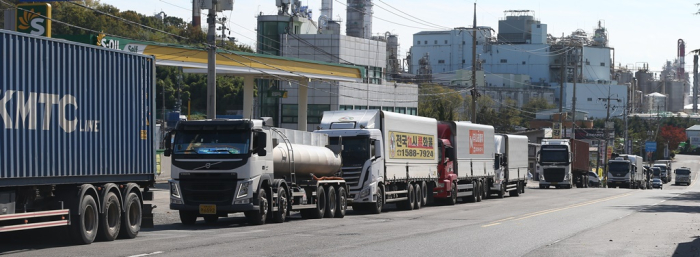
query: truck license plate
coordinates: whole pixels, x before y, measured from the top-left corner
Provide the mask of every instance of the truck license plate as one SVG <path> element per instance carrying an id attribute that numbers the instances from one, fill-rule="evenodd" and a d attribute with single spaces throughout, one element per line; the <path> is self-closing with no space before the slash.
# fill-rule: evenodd
<path id="1" fill-rule="evenodd" d="M 216 205 L 210 204 L 200 204 L 199 209 L 199 214 L 216 214 Z"/>
<path id="2" fill-rule="evenodd" d="M 557 182 L 552 182 L 552 185 L 557 185 L 559 183 Z"/>

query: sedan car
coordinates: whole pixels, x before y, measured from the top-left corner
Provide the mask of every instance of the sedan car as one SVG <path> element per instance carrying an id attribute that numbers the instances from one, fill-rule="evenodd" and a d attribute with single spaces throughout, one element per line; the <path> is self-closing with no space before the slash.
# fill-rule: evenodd
<path id="1" fill-rule="evenodd" d="M 589 171 L 588 176 L 588 182 L 590 187 L 599 187 L 601 183 L 601 179 L 599 177 L 595 172 Z"/>
<path id="2" fill-rule="evenodd" d="M 662 190 L 663 188 L 663 181 L 659 178 L 653 178 L 652 183 L 652 187 L 654 188 L 658 188 Z"/>

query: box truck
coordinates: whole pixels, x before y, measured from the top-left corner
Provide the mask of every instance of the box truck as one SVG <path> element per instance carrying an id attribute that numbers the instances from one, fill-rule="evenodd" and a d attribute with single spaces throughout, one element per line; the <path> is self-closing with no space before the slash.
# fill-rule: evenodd
<path id="1" fill-rule="evenodd" d="M 607 187 L 610 188 L 621 187 L 635 189 L 646 189 L 646 175 L 644 172 L 642 157 L 634 155 L 622 154 L 608 161 L 608 172 Z"/>
<path id="2" fill-rule="evenodd" d="M 502 199 L 507 191 L 510 196 L 518 196 L 524 192 L 527 184 L 528 164 L 528 138 L 525 136 L 504 134 L 502 135 L 495 135 L 494 143 L 495 147 L 495 166 L 494 181 L 491 186 L 489 194 L 495 194 Z"/>

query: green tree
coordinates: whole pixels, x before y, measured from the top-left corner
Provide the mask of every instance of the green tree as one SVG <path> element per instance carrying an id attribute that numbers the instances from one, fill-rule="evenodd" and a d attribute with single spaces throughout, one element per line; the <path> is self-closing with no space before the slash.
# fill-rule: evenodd
<path id="1" fill-rule="evenodd" d="M 535 113 L 543 110 L 552 109 L 556 107 L 555 105 L 550 103 L 544 98 L 532 98 L 526 103 L 521 107 L 522 112 L 521 113 L 522 120 L 521 123 L 522 126 L 527 127 L 529 126 L 528 122 L 535 119 Z"/>
<path id="2" fill-rule="evenodd" d="M 521 111 L 517 107 L 517 102 L 512 99 L 506 99 L 504 103 L 502 103 L 498 112 L 497 111 L 496 119 L 493 124 L 497 132 L 506 133 L 514 131 L 515 126 L 520 124 L 522 119 L 521 115 Z"/>
<path id="3" fill-rule="evenodd" d="M 459 117 L 458 110 L 463 100 L 458 91 L 442 86 L 434 84 L 424 84 L 419 86 L 419 100 L 418 104 L 419 116 L 430 117 L 443 121 L 453 121 Z"/>

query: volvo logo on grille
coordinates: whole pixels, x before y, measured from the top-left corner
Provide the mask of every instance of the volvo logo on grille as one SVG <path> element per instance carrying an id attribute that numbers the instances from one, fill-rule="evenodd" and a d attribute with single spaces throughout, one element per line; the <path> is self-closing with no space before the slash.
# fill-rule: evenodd
<path id="1" fill-rule="evenodd" d="M 205 166 L 206 169 L 209 169 L 211 167 L 211 163 L 206 163 Z"/>
<path id="2" fill-rule="evenodd" d="M 207 163 L 204 164 L 204 165 L 194 169 L 192 170 L 208 169 L 210 169 L 212 166 L 223 163 L 223 161 L 219 161 L 221 162 Z"/>

